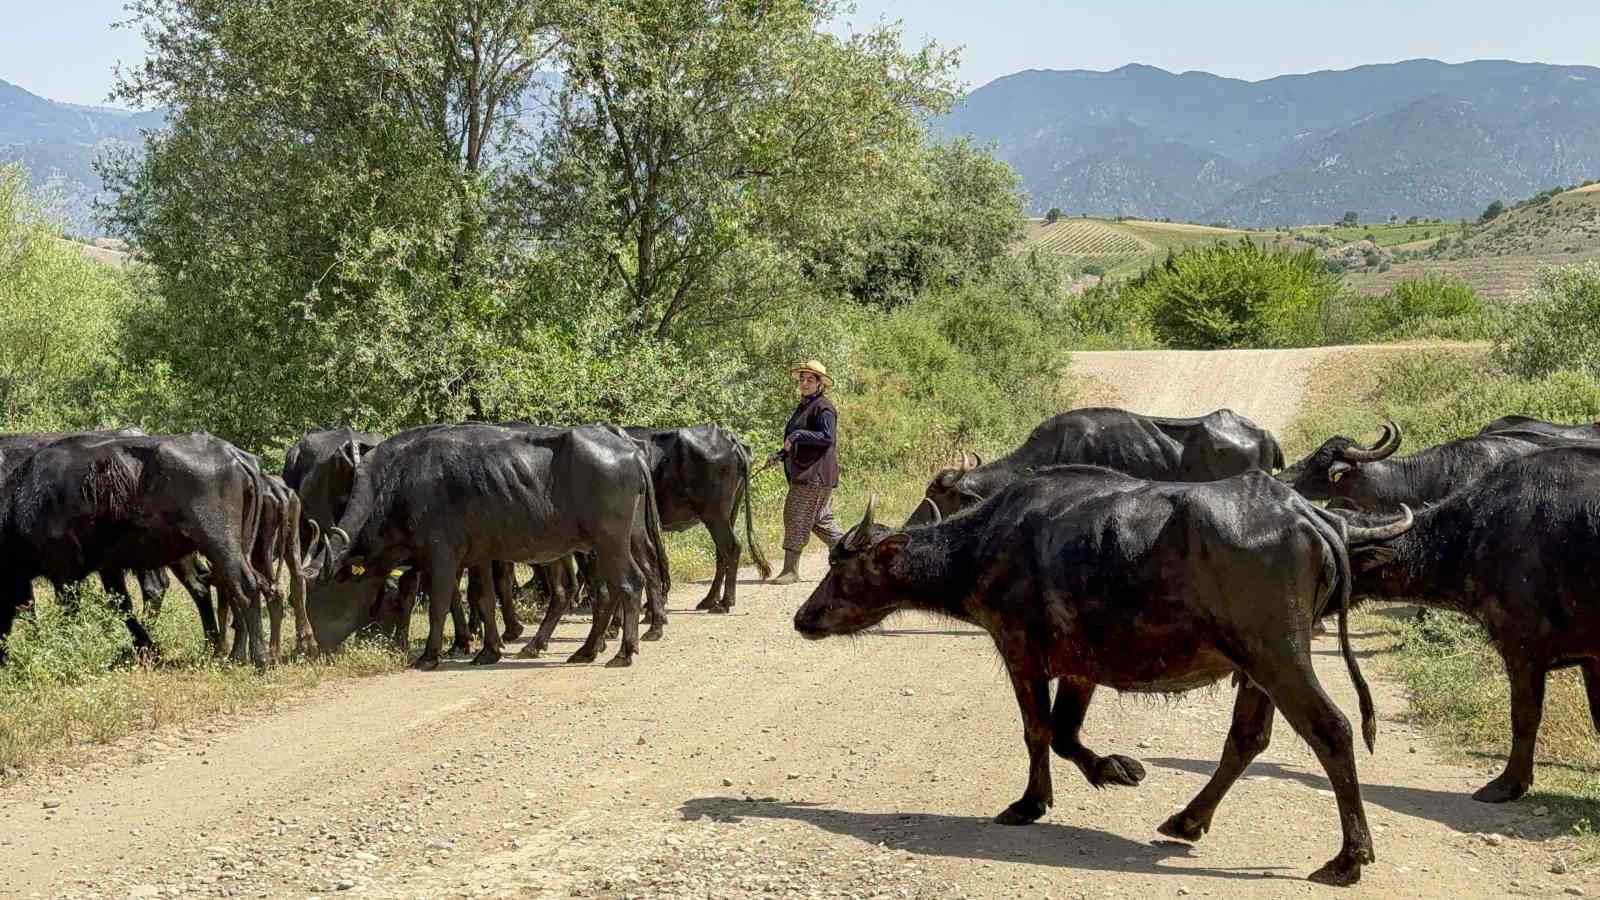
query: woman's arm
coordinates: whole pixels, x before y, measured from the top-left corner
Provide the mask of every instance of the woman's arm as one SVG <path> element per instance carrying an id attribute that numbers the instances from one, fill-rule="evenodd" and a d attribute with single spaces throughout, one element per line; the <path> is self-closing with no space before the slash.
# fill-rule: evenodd
<path id="1" fill-rule="evenodd" d="M 797 430 L 790 433 L 786 439 L 786 445 L 790 446 L 802 443 L 825 447 L 830 446 L 835 442 L 836 434 L 836 413 L 832 410 L 823 410 L 818 417 L 819 428 L 815 430 Z"/>

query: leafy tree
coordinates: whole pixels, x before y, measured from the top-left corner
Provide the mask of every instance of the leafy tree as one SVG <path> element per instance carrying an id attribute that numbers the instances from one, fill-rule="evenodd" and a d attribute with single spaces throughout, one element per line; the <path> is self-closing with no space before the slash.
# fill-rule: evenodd
<path id="1" fill-rule="evenodd" d="M 838 10 L 831 1 L 779 0 L 757 4 L 685 0 L 640 5 L 630 0 L 584 0 L 580 13 L 563 24 L 559 63 L 561 90 L 548 124 L 550 139 L 521 188 L 531 199 L 528 217 L 549 242 L 575 253 L 629 298 L 628 328 L 665 339 L 684 321 L 712 322 L 752 315 L 774 298 L 770 286 L 739 273 L 750 265 L 767 265 L 780 274 L 791 248 L 806 246 L 902 191 L 916 174 L 923 114 L 946 110 L 952 95 L 952 55 L 930 46 L 907 53 L 896 30 L 881 28 L 844 39 L 823 30 Z"/>
<path id="2" fill-rule="evenodd" d="M 1353 227 L 1357 226 L 1359 219 L 1358 213 L 1353 211 L 1346 211 L 1341 220 L 1334 224 L 1342 225 L 1346 227 Z"/>
<path id="3" fill-rule="evenodd" d="M 1418 224 L 1419 220 L 1419 216 L 1411 216 L 1406 220 L 1406 224 L 1410 225 L 1414 225 Z"/>
<path id="4" fill-rule="evenodd" d="M 333 420 L 358 420 L 381 428 L 421 420 L 486 414 L 480 387 L 527 310 L 502 307 L 496 296 L 527 262 L 515 234 L 500 227 L 491 189 L 495 154 L 509 152 L 519 139 L 519 105 L 554 37 L 538 10 L 517 0 L 405 0 L 380 5 L 352 0 L 280 0 L 218 5 L 172 0 L 135 0 L 131 8 L 153 50 L 140 67 L 122 74 L 116 96 L 131 105 L 175 109 L 166 129 L 147 137 L 143 158 L 115 157 L 105 166 L 108 182 L 120 192 L 108 218 L 155 265 L 156 293 L 130 328 L 129 364 L 158 360 L 191 398 L 195 421 L 252 447 Z"/>
<path id="5" fill-rule="evenodd" d="M 1054 224 L 1060 219 L 1064 212 L 1058 207 L 1051 207 L 1046 214 L 1046 222 L 1049 224 Z"/>
<path id="6" fill-rule="evenodd" d="M 887 309 L 937 287 L 947 287 L 986 277 L 1022 235 L 1026 220 L 1018 176 L 1009 166 L 964 140 L 926 147 L 906 191 L 891 204 L 853 228 L 836 230 L 820 243 L 807 267 L 815 283 L 827 293 L 843 292 L 862 303 Z"/>
<path id="7" fill-rule="evenodd" d="M 1197 248 L 1175 255 L 1125 286 L 1120 301 L 1146 313 L 1156 336 L 1169 347 L 1191 349 L 1307 345 L 1317 342 L 1321 312 L 1338 294 L 1340 282 L 1309 249 L 1299 253 L 1268 251 L 1249 241 Z"/>
<path id="8" fill-rule="evenodd" d="M 1503 201 L 1497 200 L 1490 203 L 1481 215 L 1479 219 L 1480 222 L 1488 222 L 1500 216 L 1505 210 L 1505 205 Z"/>

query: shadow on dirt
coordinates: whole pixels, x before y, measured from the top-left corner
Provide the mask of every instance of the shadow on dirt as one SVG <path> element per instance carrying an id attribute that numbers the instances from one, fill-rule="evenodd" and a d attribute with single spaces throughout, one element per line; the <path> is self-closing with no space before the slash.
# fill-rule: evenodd
<path id="1" fill-rule="evenodd" d="M 1021 828 L 996 825 L 986 818 L 919 813 L 849 811 L 801 802 L 780 802 L 773 798 L 746 800 L 724 797 L 707 797 L 688 800 L 679 810 L 684 819 L 734 823 L 754 819 L 803 822 L 826 831 L 859 839 L 867 844 L 915 854 L 1042 865 L 1089 871 L 1132 872 L 1193 878 L 1206 875 L 1227 879 L 1260 880 L 1275 871 L 1297 876 L 1292 868 L 1269 866 L 1229 869 L 1162 865 L 1168 859 L 1195 859 L 1204 854 L 1204 848 L 1167 840 L 1140 842 L 1101 831 L 1048 821 Z"/>
<path id="2" fill-rule="evenodd" d="M 1376 805 L 1400 814 L 1431 820 L 1463 833 L 1504 831 L 1508 820 L 1518 820 L 1516 830 L 1524 839 L 1541 840 L 1570 833 L 1569 823 L 1554 821 L 1554 817 L 1536 818 L 1531 815 L 1535 804 L 1526 800 L 1505 804 L 1486 804 L 1473 800 L 1470 795 L 1479 786 L 1476 780 L 1463 786 L 1459 792 L 1381 784 L 1363 779 L 1361 783 L 1362 798 L 1368 805 Z M 1329 794 L 1329 816 L 1333 815 L 1330 783 L 1322 773 L 1289 768 L 1273 763 L 1255 762 L 1245 771 L 1246 776 L 1263 776 L 1291 781 Z M 1148 764 L 1209 777 L 1216 768 L 1215 761 L 1173 758 L 1146 758 Z M 1252 786 L 1245 782 L 1235 790 L 1248 790 Z M 1358 765 L 1373 765 L 1367 759 L 1359 759 Z"/>

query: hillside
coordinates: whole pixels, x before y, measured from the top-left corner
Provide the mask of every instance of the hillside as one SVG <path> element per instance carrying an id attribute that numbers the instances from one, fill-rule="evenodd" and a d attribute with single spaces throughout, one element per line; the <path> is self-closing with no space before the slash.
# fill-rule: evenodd
<path id="1" fill-rule="evenodd" d="M 1423 242 L 1394 248 L 1412 250 L 1416 257 L 1395 261 L 1386 272 L 1348 273 L 1345 282 L 1362 293 L 1380 293 L 1399 280 L 1432 271 L 1459 275 L 1489 298 L 1514 300 L 1535 283 L 1540 266 L 1600 260 L 1600 184 L 1542 197 L 1511 209 L 1486 224 L 1468 226 L 1457 240 Z"/>
<path id="2" fill-rule="evenodd" d="M 1031 223 L 1024 237 L 1023 248 L 1050 254 L 1066 260 L 1075 273 L 1119 277 L 1133 275 L 1170 253 L 1224 241 L 1249 240 L 1269 246 L 1286 246 L 1295 243 L 1294 236 L 1284 233 L 1133 219 L 1115 220 L 1079 217 L 1061 219 L 1053 225 L 1038 219 Z"/>
<path id="3" fill-rule="evenodd" d="M 92 221 L 92 202 L 102 189 L 100 179 L 92 166 L 101 153 L 113 148 L 138 144 L 140 130 L 157 126 L 163 118 L 163 113 L 138 113 L 74 105 L 44 99 L 0 79 L 0 164 L 20 162 L 28 169 L 30 181 L 71 233 L 92 236 L 101 234 Z"/>
<path id="4" fill-rule="evenodd" d="M 1353 210 L 1365 221 L 1415 217 L 1455 219 L 1474 217 L 1495 198 L 1529 196 L 1551 184 L 1575 183 L 1600 175 L 1600 68 L 1484 61 L 1452 65 L 1426 59 L 1246 82 L 1198 72 L 1174 73 L 1134 64 L 1109 72 L 1032 70 L 1004 77 L 975 90 L 957 109 L 933 125 L 938 134 L 973 136 L 1018 169 L 1035 213 L 1058 206 L 1070 214 L 1219 221 L 1250 227 L 1330 222 Z"/>

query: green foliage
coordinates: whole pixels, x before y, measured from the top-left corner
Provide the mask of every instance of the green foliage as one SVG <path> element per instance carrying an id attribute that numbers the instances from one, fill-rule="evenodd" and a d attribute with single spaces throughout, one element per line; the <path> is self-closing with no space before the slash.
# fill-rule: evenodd
<path id="1" fill-rule="evenodd" d="M 1354 227 L 1358 225 L 1359 219 L 1358 213 L 1354 211 L 1346 211 L 1337 224 L 1347 227 Z"/>
<path id="2" fill-rule="evenodd" d="M 836 229 L 819 240 L 805 266 L 815 287 L 828 293 L 845 292 L 857 302 L 886 310 L 928 291 L 987 277 L 1023 234 L 1025 221 L 1018 177 L 1010 167 L 964 140 L 925 148 L 911 186 L 897 198 L 886 188 L 885 208 L 854 227 Z"/>
<path id="3" fill-rule="evenodd" d="M 1496 343 L 1497 355 L 1508 371 L 1525 378 L 1538 378 L 1560 370 L 1578 370 L 1600 378 L 1600 264 L 1592 263 L 1541 270 L 1538 283 L 1527 302 L 1517 307 L 1505 332 Z"/>
<path id="4" fill-rule="evenodd" d="M 1062 210 L 1058 207 L 1051 207 L 1047 213 L 1045 219 L 1048 224 L 1054 224 L 1060 219 L 1063 214 Z"/>
<path id="5" fill-rule="evenodd" d="M 1479 218 L 1479 223 L 1485 223 L 1493 220 L 1501 215 L 1506 209 L 1504 202 L 1500 200 L 1496 200 L 1489 204 Z"/>
<path id="6" fill-rule="evenodd" d="M 120 272 L 88 261 L 75 246 L 58 238 L 26 191 L 26 175 L 18 165 L 0 167 L 0 431 L 57 430 L 88 424 L 85 413 L 97 361 L 106 355 L 114 340 L 117 317 L 130 301 L 127 278 Z"/>
<path id="7" fill-rule="evenodd" d="M 1298 253 L 1265 250 L 1250 241 L 1194 249 L 1176 256 L 1123 287 L 1121 301 L 1147 313 L 1153 332 L 1166 346 L 1189 349 L 1245 347 L 1302 346 L 1319 343 L 1318 322 L 1324 306 L 1339 293 L 1339 282 L 1309 250 Z"/>

